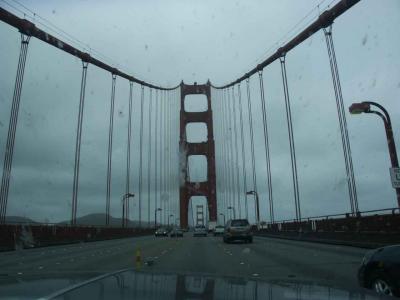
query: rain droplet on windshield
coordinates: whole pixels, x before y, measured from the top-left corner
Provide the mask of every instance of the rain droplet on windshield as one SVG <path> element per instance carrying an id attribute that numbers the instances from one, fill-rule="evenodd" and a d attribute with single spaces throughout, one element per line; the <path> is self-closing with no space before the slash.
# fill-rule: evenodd
<path id="1" fill-rule="evenodd" d="M 362 40 L 362 45 L 365 46 L 368 40 L 368 34 L 365 34 L 365 35 Z"/>

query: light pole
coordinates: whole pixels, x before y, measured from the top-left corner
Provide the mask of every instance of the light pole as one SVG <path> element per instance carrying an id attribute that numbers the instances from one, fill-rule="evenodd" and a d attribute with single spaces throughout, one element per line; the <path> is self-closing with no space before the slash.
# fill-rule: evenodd
<path id="1" fill-rule="evenodd" d="M 127 207 L 126 202 L 130 200 L 128 198 L 136 196 L 132 193 L 127 193 L 123 195 L 122 200 L 122 226 L 123 228 L 126 227 L 127 223 L 128 210 L 125 208 Z"/>
<path id="2" fill-rule="evenodd" d="M 170 218 L 175 216 L 172 214 L 170 214 L 168 218 L 168 228 L 170 223 Z"/>
<path id="3" fill-rule="evenodd" d="M 246 192 L 246 195 L 253 195 L 255 196 L 256 204 L 257 221 L 257 228 L 259 228 L 260 221 L 259 208 L 259 200 L 258 193 L 255 191 L 250 191 Z M 273 220 L 270 221 L 273 222 Z"/>
<path id="4" fill-rule="evenodd" d="M 219 214 L 223 216 L 223 217 L 224 223 L 223 221 L 224 227 L 226 223 L 225 214 L 221 213 Z"/>
<path id="5" fill-rule="evenodd" d="M 235 220 L 236 218 L 235 207 L 231 206 L 230 206 L 227 208 L 233 210 L 233 216 Z"/>
<path id="6" fill-rule="evenodd" d="M 155 215 L 154 226 L 155 230 L 157 226 L 157 212 L 160 211 L 161 213 L 162 209 L 161 208 L 157 208 L 156 210 L 155 208 Z"/>
<path id="7" fill-rule="evenodd" d="M 399 166 L 397 154 L 390 117 L 386 109 L 381 105 L 375 102 L 367 101 L 359 103 L 353 103 L 349 108 L 349 112 L 352 114 L 370 113 L 375 114 L 381 117 L 384 123 L 388 146 L 389 152 L 393 173 L 397 170 L 399 173 Z M 396 191 L 398 208 L 400 206 L 400 187 L 394 185 L 394 180 L 392 177 L 392 184 Z M 378 108 L 383 112 L 371 110 L 371 105 Z M 395 176 L 395 173 L 390 175 Z"/>

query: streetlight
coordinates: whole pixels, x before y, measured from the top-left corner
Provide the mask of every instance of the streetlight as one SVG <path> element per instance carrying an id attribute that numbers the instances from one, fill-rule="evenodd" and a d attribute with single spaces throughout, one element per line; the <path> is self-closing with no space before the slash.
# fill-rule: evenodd
<path id="1" fill-rule="evenodd" d="M 229 206 L 228 209 L 232 209 L 233 210 L 233 214 L 235 220 L 236 218 L 235 207 Z"/>
<path id="2" fill-rule="evenodd" d="M 157 208 L 156 210 L 155 208 L 155 215 L 154 226 L 155 230 L 157 226 L 157 211 L 160 211 L 161 213 L 162 209 L 161 208 Z"/>
<path id="3" fill-rule="evenodd" d="M 172 214 L 170 214 L 168 218 L 168 228 L 170 223 L 170 218 L 175 216 Z"/>
<path id="4" fill-rule="evenodd" d="M 392 184 L 396 191 L 397 199 L 398 206 L 400 207 L 400 186 L 398 182 L 400 174 L 399 166 L 397 154 L 390 117 L 386 109 L 381 105 L 376 102 L 367 101 L 359 103 L 353 103 L 349 108 L 349 112 L 352 114 L 370 113 L 375 114 L 381 117 L 384 123 L 387 140 L 392 168 L 391 169 Z M 371 105 L 378 108 L 383 112 L 371 110 Z"/>
<path id="5" fill-rule="evenodd" d="M 224 223 L 223 223 L 225 227 L 226 222 L 225 215 L 225 214 L 222 213 L 218 214 L 223 216 Z"/>
<path id="6" fill-rule="evenodd" d="M 246 195 L 253 195 L 255 196 L 256 204 L 257 221 L 257 228 L 259 228 L 260 219 L 259 210 L 259 200 L 258 193 L 255 191 L 250 191 L 246 192 Z"/>
<path id="7" fill-rule="evenodd" d="M 125 208 L 128 207 L 128 206 L 126 202 L 128 202 L 130 197 L 134 197 L 135 195 L 132 193 L 127 193 L 123 195 L 122 200 L 122 227 L 126 227 L 127 223 L 128 214 L 128 210 Z"/>

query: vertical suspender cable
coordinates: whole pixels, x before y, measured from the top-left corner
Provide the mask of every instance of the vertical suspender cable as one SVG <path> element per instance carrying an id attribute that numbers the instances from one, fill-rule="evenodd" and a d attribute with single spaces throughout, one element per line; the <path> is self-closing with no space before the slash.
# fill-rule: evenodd
<path id="1" fill-rule="evenodd" d="M 160 158 L 159 162 L 160 166 L 159 177 L 159 192 L 160 198 L 159 196 L 160 202 L 160 208 L 162 209 L 160 213 L 160 224 L 162 220 L 164 223 L 164 217 L 163 219 L 165 209 L 164 205 L 163 194 L 163 155 L 162 157 L 163 151 L 163 133 L 162 135 L 163 129 L 163 109 L 165 101 L 164 100 L 165 91 L 161 91 L 160 100 L 160 124 L 159 133 L 160 147 L 159 152 Z"/>
<path id="2" fill-rule="evenodd" d="M 83 116 L 85 95 L 86 83 L 87 72 L 88 62 L 82 61 L 82 74 L 81 81 L 80 98 L 78 114 L 78 119 L 76 139 L 74 170 L 73 186 L 72 203 L 71 225 L 76 225 L 77 202 L 78 198 L 79 178 L 80 156 L 81 143 L 82 129 Z"/>
<path id="3" fill-rule="evenodd" d="M 332 78 L 334 89 L 339 121 L 342 143 L 343 150 L 345 161 L 347 179 L 351 210 L 353 215 L 359 212 L 358 203 L 356 186 L 354 174 L 351 151 L 349 139 L 346 119 L 342 93 L 338 69 L 334 47 L 332 35 L 332 24 L 327 28 L 323 29 L 326 41 L 331 71 Z"/>
<path id="4" fill-rule="evenodd" d="M 229 142 L 227 114 L 227 108 L 226 101 L 227 103 L 226 94 L 226 90 L 225 88 L 222 92 L 222 100 L 223 132 L 223 137 L 225 153 L 224 152 L 226 171 L 225 175 L 226 174 L 227 175 L 225 179 L 226 193 L 225 191 L 227 201 L 226 206 L 226 215 L 228 212 L 227 206 L 228 207 L 232 205 L 231 185 L 231 181 L 230 162 L 229 147 L 228 142 Z"/>
<path id="5" fill-rule="evenodd" d="M 156 90 L 155 101 L 155 129 L 154 136 L 155 154 L 154 171 L 155 191 L 154 195 L 155 201 L 155 210 L 159 209 L 158 208 L 158 175 L 157 171 L 158 167 L 158 135 L 157 137 L 158 129 L 158 113 L 159 107 L 158 109 L 159 102 L 158 100 L 159 90 Z M 157 211 L 154 212 L 157 214 Z"/>
<path id="6" fill-rule="evenodd" d="M 227 163 L 226 144 L 225 120 L 224 99 L 224 90 L 220 90 L 220 101 L 219 99 L 220 106 L 220 126 L 221 126 L 220 130 L 221 150 L 223 165 L 224 174 L 222 183 L 223 187 L 224 203 L 223 201 L 224 209 L 224 214 L 226 215 L 228 204 L 228 183 L 227 179 L 228 179 Z"/>
<path id="7" fill-rule="evenodd" d="M 253 186 L 255 193 L 258 193 L 257 188 L 257 180 L 256 173 L 255 160 L 254 139 L 253 125 L 252 110 L 251 101 L 250 84 L 249 79 L 250 78 L 246 79 L 247 97 L 248 108 L 249 126 L 251 146 L 252 171 L 253 185 Z M 256 208 L 256 203 L 254 206 L 255 220 L 257 215 Z"/>
<path id="8" fill-rule="evenodd" d="M 108 151 L 108 155 L 107 176 L 107 180 L 106 203 L 106 223 L 107 227 L 109 225 L 110 215 L 110 206 L 111 186 L 112 164 L 112 157 L 113 135 L 114 111 L 115 97 L 116 75 L 112 73 L 112 87 L 111 94 L 110 115 L 109 130 Z"/>
<path id="9" fill-rule="evenodd" d="M 265 93 L 264 86 L 263 75 L 262 71 L 259 71 L 259 76 L 260 92 L 261 98 L 260 96 L 262 107 L 263 124 L 264 134 L 264 142 L 266 154 L 267 174 L 267 181 L 268 187 L 269 201 L 270 219 L 271 223 L 274 223 L 274 215 L 273 200 L 272 183 L 271 168 L 270 159 L 269 140 L 268 123 L 266 107 Z"/>
<path id="10" fill-rule="evenodd" d="M 244 140 L 243 119 L 243 110 L 242 101 L 241 86 L 239 82 L 238 87 L 238 99 L 239 103 L 240 119 L 241 139 L 242 159 L 242 164 L 243 180 L 245 200 L 245 211 L 246 219 L 248 219 L 248 204 L 246 198 L 247 186 L 246 161 L 244 144 Z"/>
<path id="11" fill-rule="evenodd" d="M 233 155 L 233 150 L 232 123 L 231 116 L 232 116 L 230 103 L 231 101 L 230 97 L 229 88 L 227 90 L 227 96 L 228 94 L 227 101 L 228 111 L 227 115 L 228 119 L 228 134 L 230 145 L 229 144 L 230 154 L 230 163 L 232 167 L 231 178 L 231 186 L 232 194 L 233 194 L 231 206 L 234 207 L 236 202 L 236 194 L 234 191 L 234 185 L 235 187 L 234 179 L 235 173 L 234 175 Z"/>
<path id="12" fill-rule="evenodd" d="M 284 92 L 286 112 L 288 129 L 290 150 L 291 155 L 292 173 L 293 184 L 296 214 L 296 220 L 301 223 L 301 213 L 300 204 L 298 183 L 297 170 L 295 150 L 292 121 L 291 116 L 290 102 L 287 80 L 285 61 L 285 52 L 280 58 L 282 78 Z"/>
<path id="13" fill-rule="evenodd" d="M 240 182 L 239 175 L 240 177 L 239 170 L 238 143 L 237 128 L 237 124 L 236 103 L 236 99 L 234 93 L 234 86 L 232 86 L 232 94 L 233 114 L 234 131 L 235 141 L 235 148 L 234 146 L 235 152 L 236 182 L 237 197 L 238 197 L 237 201 L 237 205 L 239 218 L 241 218 L 241 195 Z"/>
<path id="14" fill-rule="evenodd" d="M 149 228 L 151 223 L 150 220 L 150 205 L 151 181 L 151 172 L 152 146 L 151 148 L 152 142 L 151 143 L 152 135 L 152 123 L 151 125 L 152 119 L 152 94 L 153 90 L 151 88 L 150 90 L 149 99 L 149 103 L 148 124 L 149 135 L 148 140 L 148 148 L 149 146 L 148 153 L 148 162 L 147 191 L 147 195 L 148 201 L 147 205 L 148 213 L 148 226 Z"/>
<path id="15" fill-rule="evenodd" d="M 130 159 L 131 151 L 132 129 L 132 116 L 133 88 L 133 82 L 129 81 L 129 98 L 128 125 L 127 146 L 127 156 L 126 177 L 126 194 L 130 194 L 130 179 L 131 157 Z M 126 220 L 130 221 L 129 220 L 129 211 L 130 213 L 129 205 L 129 201 L 127 201 L 126 210 Z"/>
<path id="16" fill-rule="evenodd" d="M 142 209 L 141 211 L 142 197 L 142 180 L 143 174 L 142 176 L 143 154 L 143 119 L 144 99 L 144 87 L 142 84 L 141 89 L 141 103 L 140 124 L 140 141 L 139 166 L 139 187 L 138 191 L 139 201 L 139 209 L 138 207 L 139 213 L 139 227 L 141 227 L 141 223 L 142 219 L 141 217 Z"/>
<path id="17" fill-rule="evenodd" d="M 167 91 L 165 91 L 164 102 L 164 108 L 163 112 L 164 116 L 163 121 L 163 130 L 164 128 L 163 137 L 164 141 L 163 146 L 163 166 L 164 174 L 163 172 L 164 186 L 163 190 L 164 194 L 164 201 L 164 219 L 168 224 L 168 219 L 169 213 L 167 209 L 168 205 L 167 192 L 167 127 L 166 125 L 168 121 L 167 118 L 167 108 L 168 110 L 167 101 L 167 95 L 168 97 Z"/>
<path id="18" fill-rule="evenodd" d="M 30 36 L 21 33 L 21 43 L 20 52 L 15 83 L 10 118 L 9 123 L 7 140 L 6 144 L 5 155 L 3 165 L 3 170 L 0 194 L 0 222 L 1 224 L 5 223 L 7 208 L 8 197 L 12 166 L 15 138 L 17 126 L 19 110 L 25 67 L 26 60 Z"/>
<path id="19" fill-rule="evenodd" d="M 166 121 L 166 127 L 165 125 L 166 131 L 166 139 L 167 137 L 166 151 L 165 156 L 166 154 L 166 192 L 168 196 L 167 204 L 168 210 L 168 220 L 169 222 L 169 217 L 171 213 L 170 184 L 170 140 L 171 136 L 170 131 L 170 122 L 171 118 L 170 101 L 171 93 L 169 90 L 167 93 L 167 108 L 166 112 L 167 116 Z"/>

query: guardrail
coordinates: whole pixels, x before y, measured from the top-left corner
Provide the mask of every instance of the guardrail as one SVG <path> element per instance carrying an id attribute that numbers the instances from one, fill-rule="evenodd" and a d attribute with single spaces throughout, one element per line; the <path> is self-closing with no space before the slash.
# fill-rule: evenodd
<path id="1" fill-rule="evenodd" d="M 400 210 L 396 208 L 373 210 L 361 212 L 355 215 L 347 214 L 338 214 L 305 218 L 298 222 L 295 220 L 283 220 L 272 224 L 270 223 L 258 230 L 256 234 L 261 235 L 290 239 L 328 243 L 341 244 L 373 248 L 385 245 L 400 243 Z M 390 212 L 383 215 L 382 212 Z"/>

